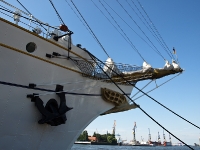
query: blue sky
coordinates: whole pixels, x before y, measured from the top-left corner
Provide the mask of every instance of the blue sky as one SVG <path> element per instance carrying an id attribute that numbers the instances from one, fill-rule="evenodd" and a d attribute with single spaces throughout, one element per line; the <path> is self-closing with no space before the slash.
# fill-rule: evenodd
<path id="1" fill-rule="evenodd" d="M 172 48 L 175 47 L 180 65 L 185 71 L 179 76 L 149 94 L 158 101 L 198 126 L 200 126 L 200 109 L 199 90 L 200 80 L 199 76 L 200 72 L 199 66 L 200 48 L 200 16 L 200 0 L 139 0 L 145 10 L 168 47 L 172 52 Z M 131 64 L 141 66 L 143 61 L 139 56 L 108 21 L 95 6 L 91 0 L 73 0 L 77 7 L 110 56 L 115 62 Z M 160 132 L 161 138 L 163 130 L 138 109 L 136 109 L 125 112 L 97 117 L 86 129 L 91 135 L 96 130 L 102 134 L 112 130 L 114 120 L 116 120 L 116 132 L 120 134 L 122 138 L 128 141 L 132 140 L 132 129 L 135 121 L 137 124 L 136 139 L 140 140 L 142 136 L 146 141 L 148 138 L 148 128 L 151 129 L 152 140 L 156 140 L 157 132 Z M 133 28 L 137 35 L 108 7 L 107 8 L 123 30 L 148 63 L 152 65 L 152 67 L 159 68 L 163 67 L 165 62 L 158 54 L 138 36 L 139 35 L 148 41 L 144 35 L 134 22 L 135 21 L 165 58 L 171 62 L 171 59 L 143 24 L 125 0 L 118 0 L 126 9 L 132 17 L 132 20 L 115 0 L 108 0 L 107 3 Z M 172 133 L 188 144 L 198 143 L 198 139 L 200 136 L 200 130 L 182 120 L 169 112 L 157 104 L 147 97 L 144 96 L 136 101 L 142 108 Z M 52 0 L 65 23 L 74 33 L 72 39 L 74 44 L 80 44 L 102 60 L 106 60 L 107 56 L 86 29 L 68 5 L 65 0 L 59 0 L 59 2 Z M 56 14 L 48 0 L 41 1 L 37 0 L 32 1 L 20 0 L 21 3 L 38 19 L 48 23 L 53 26 L 59 26 L 60 22 Z M 102 6 L 97 0 L 93 0 L 96 5 L 109 17 L 113 24 L 120 30 L 109 16 Z M 144 91 L 148 91 L 157 85 L 153 81 Z M 6 0 L 10 3 L 23 9 L 15 0 Z M 156 81 L 158 85 L 171 78 L 171 76 Z M 141 88 L 149 82 L 138 82 L 137 87 Z M 136 9 L 131 0 L 127 0 L 135 10 Z M 177 143 L 178 141 L 172 137 L 172 142 Z M 133 0 L 140 10 L 137 0 Z M 69 4 L 74 8 L 71 2 L 68 0 Z M 138 90 L 134 89 L 132 95 Z M 165 133 L 168 140 L 168 135 L 166 131 Z M 1 13 L 0 16 L 5 17 Z M 107 5 L 102 1 L 105 6 Z"/>

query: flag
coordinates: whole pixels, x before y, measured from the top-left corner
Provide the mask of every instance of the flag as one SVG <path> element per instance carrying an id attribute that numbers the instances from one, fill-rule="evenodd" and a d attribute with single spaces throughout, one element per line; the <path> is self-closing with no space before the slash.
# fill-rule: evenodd
<path id="1" fill-rule="evenodd" d="M 176 54 L 176 51 L 174 47 L 173 50 L 173 54 Z"/>

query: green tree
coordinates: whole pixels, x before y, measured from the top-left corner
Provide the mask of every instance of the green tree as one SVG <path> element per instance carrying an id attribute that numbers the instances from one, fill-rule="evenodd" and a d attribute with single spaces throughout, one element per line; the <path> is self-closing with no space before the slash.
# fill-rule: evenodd
<path id="1" fill-rule="evenodd" d="M 89 141 L 88 138 L 88 134 L 86 129 L 84 132 L 83 130 L 83 135 L 84 141 Z"/>
<path id="2" fill-rule="evenodd" d="M 107 142 L 111 144 L 116 144 L 117 142 L 116 138 L 115 138 L 112 136 L 107 136 Z"/>
<path id="3" fill-rule="evenodd" d="M 96 137 L 96 132 L 94 132 L 93 135 L 93 137 Z"/>
<path id="4" fill-rule="evenodd" d="M 101 142 L 107 142 L 107 136 L 108 135 L 105 134 L 101 135 Z"/>
<path id="5" fill-rule="evenodd" d="M 83 131 L 82 135 L 81 133 L 77 140 L 80 141 L 89 141 L 88 138 L 88 134 L 86 130 L 84 131 Z"/>

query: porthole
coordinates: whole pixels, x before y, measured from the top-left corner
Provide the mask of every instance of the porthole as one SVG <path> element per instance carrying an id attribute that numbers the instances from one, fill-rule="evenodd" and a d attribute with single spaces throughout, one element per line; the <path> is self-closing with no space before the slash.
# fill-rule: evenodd
<path id="1" fill-rule="evenodd" d="M 30 53 L 34 52 L 35 51 L 37 47 L 35 43 L 33 42 L 29 42 L 26 46 L 26 50 Z"/>

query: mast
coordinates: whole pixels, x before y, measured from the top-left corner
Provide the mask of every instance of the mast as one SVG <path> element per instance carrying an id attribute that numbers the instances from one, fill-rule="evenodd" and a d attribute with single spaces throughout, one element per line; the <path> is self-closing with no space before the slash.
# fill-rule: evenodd
<path id="1" fill-rule="evenodd" d="M 133 145 L 137 144 L 136 143 L 135 131 L 137 127 L 136 124 L 136 122 L 134 122 L 133 135 Z"/>

